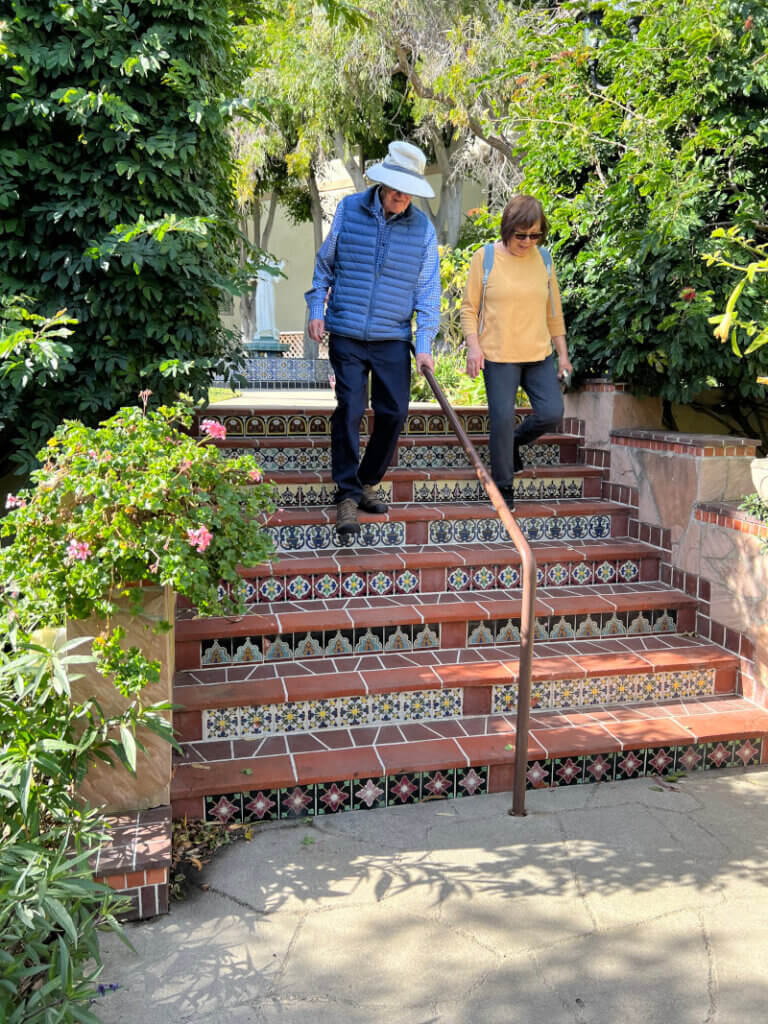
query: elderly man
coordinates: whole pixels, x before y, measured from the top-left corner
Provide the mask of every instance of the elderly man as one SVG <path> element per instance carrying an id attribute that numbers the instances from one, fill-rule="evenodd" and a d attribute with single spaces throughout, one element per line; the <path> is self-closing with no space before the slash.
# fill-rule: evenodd
<path id="1" fill-rule="evenodd" d="M 342 536 L 359 533 L 358 509 L 375 515 L 387 512 L 387 505 L 378 498 L 376 487 L 390 465 L 408 409 L 410 390 L 410 357 L 413 344 L 417 369 L 432 368 L 431 344 L 439 324 L 440 289 L 438 249 L 434 228 L 427 216 L 411 204 L 412 196 L 433 197 L 434 193 L 424 177 L 426 158 L 419 148 L 404 142 L 391 142 L 386 159 L 368 170 L 367 177 L 377 184 L 362 193 L 345 197 L 339 204 L 329 233 L 317 255 L 312 287 L 307 293 L 310 337 L 319 343 L 327 327 L 329 334 L 329 357 L 336 379 L 337 407 L 333 415 L 331 435 L 332 475 L 336 487 L 337 531 Z M 359 428 L 367 405 L 369 376 L 374 425 L 362 462 L 359 453 Z M 412 323 L 414 312 L 418 323 L 413 340 Z"/>

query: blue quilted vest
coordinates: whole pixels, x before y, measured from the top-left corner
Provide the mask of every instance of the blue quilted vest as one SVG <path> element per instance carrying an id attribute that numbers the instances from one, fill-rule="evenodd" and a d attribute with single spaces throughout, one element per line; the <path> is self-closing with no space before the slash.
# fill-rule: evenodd
<path id="1" fill-rule="evenodd" d="M 324 321 L 330 332 L 365 341 L 402 340 L 410 343 L 412 336 L 411 323 L 424 243 L 429 221 L 425 215 L 411 204 L 404 214 L 388 221 L 377 215 L 374 205 L 377 186 L 343 199 L 343 219 L 336 245 L 333 286 Z"/>

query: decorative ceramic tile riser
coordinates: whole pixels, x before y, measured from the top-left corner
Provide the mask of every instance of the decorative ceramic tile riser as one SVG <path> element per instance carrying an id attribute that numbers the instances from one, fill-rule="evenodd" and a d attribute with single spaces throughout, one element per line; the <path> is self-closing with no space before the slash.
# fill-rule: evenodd
<path id="1" fill-rule="evenodd" d="M 214 795 L 202 798 L 201 811 L 205 820 L 225 824 L 299 818 L 353 810 L 370 810 L 383 807 L 487 794 L 488 766 L 476 766 L 457 769 L 443 769 L 426 772 L 333 781 L 275 789 Z"/>
<path id="2" fill-rule="evenodd" d="M 201 666 L 231 664 L 242 664 L 310 658 L 386 652 L 392 653 L 437 648 L 441 646 L 440 625 L 411 624 L 403 625 L 342 630 L 333 630 L 252 637 L 221 638 L 201 641 Z"/>
<path id="3" fill-rule="evenodd" d="M 324 599 L 394 594 L 415 594 L 420 592 L 420 571 L 399 570 L 352 573 L 343 572 L 318 574 L 311 576 L 274 576 L 253 580 L 244 581 L 239 585 L 246 603 L 271 602 L 283 600 L 302 600 L 312 597 Z"/>
<path id="4" fill-rule="evenodd" d="M 245 738 L 367 725 L 440 720 L 461 717 L 463 708 L 463 690 L 459 688 L 427 690 L 365 695 L 211 710 L 203 711 L 203 740 Z"/>
<path id="5" fill-rule="evenodd" d="M 584 639 L 605 639 L 619 636 L 674 633 L 677 629 L 677 609 L 652 609 L 654 610 L 604 613 L 586 613 L 566 615 L 539 616 L 533 622 L 534 641 L 550 641 Z M 505 618 L 496 620 L 470 621 L 467 625 L 467 647 L 520 642 L 520 618 Z"/>
<path id="6" fill-rule="evenodd" d="M 588 584 L 593 583 L 636 582 L 641 574 L 639 564 L 631 559 L 598 562 L 548 563 L 536 565 L 537 585 L 550 587 Z M 458 567 L 447 574 L 446 589 L 451 592 L 473 591 L 495 589 L 514 589 L 520 586 L 520 571 L 517 565 L 493 565 L 477 567 Z"/>
<path id="7" fill-rule="evenodd" d="M 259 467 L 266 472 L 281 471 L 314 471 L 331 470 L 331 456 L 330 445 L 318 445 L 279 447 L 266 446 L 253 450 L 234 447 L 223 447 L 219 450 L 227 457 L 237 457 L 251 454 Z M 392 466 L 414 469 L 464 469 L 472 467 L 463 448 L 457 445 L 416 445 L 398 447 Z M 560 465 L 560 449 L 558 444 L 546 445 L 535 445 L 526 450 L 526 446 L 521 447 L 525 466 Z M 476 447 L 482 461 L 489 466 L 489 452 L 487 444 L 477 442 Z"/>
<path id="8" fill-rule="evenodd" d="M 279 601 L 285 599 L 303 600 L 311 597 L 327 599 L 349 596 L 363 596 L 422 593 L 420 570 L 400 569 L 354 573 L 335 572 L 312 575 L 283 575 L 244 580 L 238 585 L 247 604 Z M 632 559 L 598 562 L 562 562 L 538 564 L 537 569 L 537 585 L 550 587 L 580 585 L 592 583 L 635 582 L 640 578 L 640 564 Z M 444 585 L 439 588 L 451 592 L 496 590 L 520 588 L 520 573 L 518 565 L 493 564 L 447 569 Z"/>
<path id="9" fill-rule="evenodd" d="M 360 532 L 355 536 L 340 537 L 333 525 L 296 525 L 268 528 L 277 552 L 294 551 L 331 550 L 344 547 L 399 547 L 405 544 L 406 531 L 404 522 L 396 521 L 380 522 L 362 522 Z"/>
<path id="10" fill-rule="evenodd" d="M 376 548 L 403 546 L 406 539 L 405 523 L 400 521 L 362 522 L 360 532 L 355 536 L 340 537 L 334 526 L 325 524 L 278 526 L 268 528 L 277 552 L 324 550 L 354 547 Z M 519 518 L 517 521 L 527 540 L 561 540 L 603 539 L 611 537 L 611 518 L 606 515 L 576 515 L 533 518 Z M 469 543 L 477 542 L 510 544 L 510 538 L 502 522 L 497 518 L 442 520 L 430 521 L 428 525 L 428 542 L 434 544 Z"/>
<path id="11" fill-rule="evenodd" d="M 528 541 L 547 540 L 567 540 L 604 539 L 611 536 L 611 516 L 600 514 L 527 518 L 518 518 L 517 523 Z M 479 519 L 435 520 L 429 522 L 429 542 L 436 544 L 463 543 L 510 543 L 509 534 L 499 518 L 483 518 Z"/>
<path id="12" fill-rule="evenodd" d="M 539 710 L 557 710 L 629 703 L 707 696 L 715 694 L 715 673 L 713 669 L 703 669 L 664 673 L 629 674 L 581 679 L 549 680 L 532 681 L 531 706 Z M 492 686 L 492 714 L 501 714 L 513 711 L 518 707 L 518 684 L 501 684 Z"/>
<path id="13" fill-rule="evenodd" d="M 334 504 L 335 484 L 284 484 L 278 485 L 276 499 L 277 506 L 285 508 L 294 507 L 309 507 L 328 506 Z M 377 486 L 377 494 L 384 502 L 392 502 L 392 482 L 384 482 Z"/>
<path id="14" fill-rule="evenodd" d="M 300 414 L 226 415 L 223 420 L 229 436 L 251 438 L 312 436 L 331 437 L 331 414 L 316 413 L 304 415 Z M 450 436 L 453 432 L 443 413 L 429 414 L 409 412 L 402 431 L 405 436 Z M 468 435 L 487 435 L 489 431 L 489 416 L 482 413 L 459 413 L 459 419 Z M 364 417 L 361 423 L 360 433 L 364 435 L 368 432 L 368 417 Z M 523 416 L 518 414 L 517 421 L 521 421 Z"/>
<path id="15" fill-rule="evenodd" d="M 601 782 L 621 781 L 632 778 L 650 777 L 662 778 L 671 774 L 689 773 L 700 770 L 718 770 L 728 768 L 743 768 L 760 764 L 763 739 L 759 737 L 729 741 L 676 746 L 657 747 L 620 752 L 528 761 L 526 783 L 527 789 L 554 787 Z"/>
<path id="16" fill-rule="evenodd" d="M 415 481 L 413 485 L 413 501 L 430 503 L 476 501 L 488 502 L 488 495 L 485 488 L 479 481 L 446 479 L 434 481 Z M 583 497 L 583 478 L 565 478 L 539 477 L 537 478 L 518 478 L 514 485 L 514 493 L 519 500 L 572 499 Z"/>
<path id="17" fill-rule="evenodd" d="M 415 469 L 470 468 L 471 464 L 463 448 L 458 443 L 454 446 L 440 445 L 426 445 L 400 446 L 397 450 L 394 463 L 397 467 Z M 525 467 L 560 465 L 560 447 L 557 443 L 527 446 L 523 445 L 520 450 Z M 475 447 L 481 459 L 487 467 L 491 464 L 488 444 L 476 442 Z"/>

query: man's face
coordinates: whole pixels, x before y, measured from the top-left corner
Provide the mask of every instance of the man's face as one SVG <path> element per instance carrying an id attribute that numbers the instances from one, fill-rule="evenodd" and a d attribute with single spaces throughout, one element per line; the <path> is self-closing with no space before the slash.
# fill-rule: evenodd
<path id="1" fill-rule="evenodd" d="M 381 185 L 381 196 L 382 206 L 386 216 L 390 216 L 403 213 L 408 207 L 411 201 L 411 195 L 391 188 L 387 186 Z"/>

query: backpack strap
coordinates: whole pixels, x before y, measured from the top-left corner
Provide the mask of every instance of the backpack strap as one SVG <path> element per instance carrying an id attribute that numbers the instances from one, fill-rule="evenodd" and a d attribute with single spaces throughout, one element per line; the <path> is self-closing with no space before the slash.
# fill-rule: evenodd
<path id="1" fill-rule="evenodd" d="M 484 316 L 485 298 L 488 278 L 493 267 L 495 255 L 495 242 L 489 242 L 484 245 L 483 254 L 483 266 L 482 289 L 478 334 L 482 333 L 484 322 Z"/>
<path id="2" fill-rule="evenodd" d="M 555 315 L 551 284 L 551 279 L 553 262 L 551 252 L 544 246 L 537 246 L 547 272 L 548 282 L 548 288 L 550 304 L 550 308 L 553 316 Z"/>

